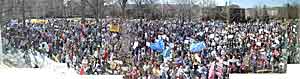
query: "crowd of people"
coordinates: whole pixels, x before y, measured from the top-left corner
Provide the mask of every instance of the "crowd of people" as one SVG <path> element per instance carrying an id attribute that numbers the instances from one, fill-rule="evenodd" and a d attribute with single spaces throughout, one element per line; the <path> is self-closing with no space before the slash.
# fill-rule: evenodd
<path id="1" fill-rule="evenodd" d="M 101 75 L 106 74 L 117 75 L 119 74 L 131 79 L 141 78 L 146 79 L 155 79 L 159 78 L 166 79 L 172 79 L 176 78 L 183 79 L 187 78 L 190 79 L 194 78 L 205 79 L 219 79 L 228 78 L 229 73 L 251 73 L 270 72 L 281 73 L 285 72 L 285 67 L 287 60 L 286 47 L 295 43 L 295 30 L 298 25 L 292 22 L 286 24 L 278 21 L 262 22 L 258 21 L 245 23 L 225 23 L 221 21 L 213 20 L 207 21 L 193 20 L 189 22 L 185 22 L 176 19 L 170 20 L 122 19 L 114 19 L 110 18 L 101 20 L 97 23 L 92 20 L 79 21 L 62 19 L 48 19 L 49 23 L 41 24 L 27 22 L 25 26 L 21 24 L 6 24 L 2 32 L 2 36 L 9 41 L 8 46 L 25 50 L 31 49 L 36 50 L 45 54 L 56 62 L 67 63 L 68 67 L 73 68 L 81 75 Z M 114 23 L 120 27 L 120 31 L 116 32 L 109 31 Z"/>

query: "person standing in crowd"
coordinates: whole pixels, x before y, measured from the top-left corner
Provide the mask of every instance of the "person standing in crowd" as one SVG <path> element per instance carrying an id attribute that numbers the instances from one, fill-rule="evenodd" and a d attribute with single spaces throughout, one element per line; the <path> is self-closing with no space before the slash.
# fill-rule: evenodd
<path id="1" fill-rule="evenodd" d="M 107 18 L 101 20 L 102 24 L 93 24 L 93 20 L 88 20 L 80 22 L 76 21 L 69 21 L 69 27 L 65 27 L 59 20 L 43 24 L 28 23 L 27 27 L 22 27 L 19 25 L 14 25 L 3 27 L 6 28 L 2 36 L 9 41 L 7 46 L 25 50 L 29 49 L 38 50 L 45 53 L 49 57 L 57 62 L 66 63 L 70 67 L 78 71 L 80 75 L 103 74 L 112 74 L 116 75 L 126 73 L 127 78 L 150 78 L 156 79 L 160 78 L 169 79 L 177 78 L 181 79 L 186 78 L 214 79 L 218 78 L 222 79 L 228 77 L 230 73 L 246 73 L 251 72 L 256 73 L 262 70 L 275 68 L 273 72 L 278 71 L 285 61 L 283 49 L 284 35 L 292 36 L 286 40 L 288 45 L 293 44 L 293 33 L 291 33 L 292 27 L 287 29 L 283 29 L 279 22 L 273 21 L 269 23 L 256 22 L 240 23 L 225 23 L 217 20 L 203 21 L 198 20 L 187 22 L 182 22 L 178 19 L 168 20 L 141 20 L 127 19 L 123 21 L 117 19 Z M 115 32 L 115 28 L 123 28 Z M 294 26 L 292 23 L 290 26 Z"/>

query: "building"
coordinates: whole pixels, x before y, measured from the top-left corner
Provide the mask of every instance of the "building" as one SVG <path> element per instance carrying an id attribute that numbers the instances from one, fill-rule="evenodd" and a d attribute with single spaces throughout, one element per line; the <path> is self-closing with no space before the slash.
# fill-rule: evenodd
<path id="1" fill-rule="evenodd" d="M 248 18 L 252 18 L 257 16 L 257 13 L 255 8 L 246 8 L 245 11 L 245 17 Z"/>
<path id="2" fill-rule="evenodd" d="M 229 6 L 229 11 L 230 21 L 240 21 L 244 20 L 246 15 L 245 12 L 246 10 L 243 8 L 241 8 L 237 5 L 233 5 Z M 228 10 L 226 8 L 228 7 L 224 6 L 216 6 L 214 9 L 216 15 L 213 16 L 216 16 L 216 19 L 226 20 L 227 18 Z"/>
<path id="3" fill-rule="evenodd" d="M 279 10 L 276 8 L 271 8 L 267 10 L 267 14 L 271 17 L 277 17 L 279 13 Z"/>
<path id="4" fill-rule="evenodd" d="M 247 8 L 245 11 L 245 17 L 250 18 L 254 18 L 266 16 L 272 18 L 295 18 L 299 17 L 299 8 L 295 7 L 289 7 L 291 8 L 283 7 L 269 7 L 264 9 L 262 8 Z M 266 13 L 266 14 L 263 13 L 267 12 Z"/>

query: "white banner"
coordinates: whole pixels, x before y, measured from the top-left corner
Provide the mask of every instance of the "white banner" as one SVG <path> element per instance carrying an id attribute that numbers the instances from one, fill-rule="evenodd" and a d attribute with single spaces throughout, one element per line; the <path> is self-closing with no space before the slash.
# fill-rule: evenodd
<path id="1" fill-rule="evenodd" d="M 288 64 L 287 67 L 287 72 L 285 73 L 279 74 L 281 73 L 261 73 L 253 74 L 255 73 L 247 74 L 231 74 L 229 75 L 229 79 L 299 79 L 298 75 L 299 76 L 300 67 L 299 69 L 300 65 L 300 64 Z"/>

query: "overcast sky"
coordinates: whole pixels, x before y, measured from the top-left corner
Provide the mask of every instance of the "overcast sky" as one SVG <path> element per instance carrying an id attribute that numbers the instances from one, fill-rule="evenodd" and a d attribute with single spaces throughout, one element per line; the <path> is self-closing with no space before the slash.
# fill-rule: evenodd
<path id="1" fill-rule="evenodd" d="M 282 6 L 287 3 L 298 3 L 299 5 L 300 1 L 300 0 L 232 0 L 230 1 L 234 4 L 237 4 L 244 8 L 248 8 L 253 7 L 256 5 L 265 5 L 273 7 L 278 6 Z"/>
<path id="2" fill-rule="evenodd" d="M 249 8 L 253 7 L 257 5 L 264 5 L 264 4 L 271 7 L 281 6 L 288 2 L 292 3 L 296 2 L 296 3 L 300 4 L 300 0 L 230 0 L 231 4 L 236 4 L 243 8 Z M 181 0 L 158 0 L 158 3 L 162 3 L 167 2 L 170 4 L 175 4 L 179 1 Z M 226 2 L 226 1 L 230 1 L 228 0 L 215 0 L 217 6 L 224 6 Z M 135 1 L 133 0 L 131 1 L 129 0 L 130 2 L 128 3 L 133 3 L 132 1 Z"/>

